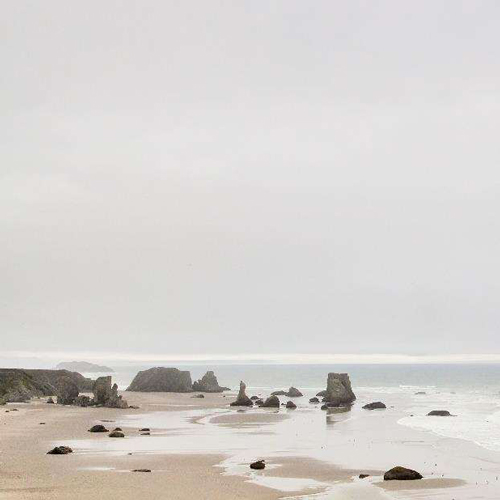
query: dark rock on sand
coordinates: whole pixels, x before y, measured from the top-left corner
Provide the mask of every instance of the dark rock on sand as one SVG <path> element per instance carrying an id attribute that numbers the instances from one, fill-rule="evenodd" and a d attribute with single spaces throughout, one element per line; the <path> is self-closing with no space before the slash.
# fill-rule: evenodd
<path id="1" fill-rule="evenodd" d="M 240 381 L 240 388 L 236 401 L 230 403 L 230 406 L 253 406 L 253 402 L 246 394 L 246 384 L 242 381 Z"/>
<path id="2" fill-rule="evenodd" d="M 146 392 L 168 392 L 181 393 L 192 392 L 192 383 L 191 376 L 189 371 L 181 371 L 176 368 L 155 367 L 138 373 L 133 380 L 127 391 Z"/>
<path id="3" fill-rule="evenodd" d="M 192 386 L 193 391 L 199 392 L 214 393 L 219 393 L 224 391 L 231 390 L 228 388 L 219 386 L 217 378 L 213 371 L 207 371 L 205 375 L 199 380 L 194 382 Z"/>
<path id="4" fill-rule="evenodd" d="M 150 474 L 151 470 L 149 469 L 135 469 L 131 472 L 142 472 L 147 473 L 149 472 Z"/>
<path id="5" fill-rule="evenodd" d="M 395 480 L 418 480 L 424 478 L 419 472 L 399 466 L 398 466 L 388 471 L 384 474 L 384 481 Z"/>
<path id="6" fill-rule="evenodd" d="M 58 455 L 63 455 L 68 454 L 73 452 L 73 451 L 70 447 L 62 446 L 58 446 L 47 452 L 47 454 Z"/>
<path id="7" fill-rule="evenodd" d="M 57 403 L 64 405 L 72 405 L 78 397 L 79 393 L 79 389 L 73 379 L 69 377 L 61 377 L 58 382 L 56 390 L 57 398 Z"/>
<path id="8" fill-rule="evenodd" d="M 348 374 L 344 373 L 329 373 L 327 380 L 327 387 L 324 399 L 326 403 L 330 403 L 337 406 L 351 404 L 356 400 L 356 397 L 352 390 L 350 380 Z"/>
<path id="9" fill-rule="evenodd" d="M 286 408 L 289 409 L 296 409 L 297 407 L 297 406 L 294 402 L 290 401 L 289 400 L 286 404 Z"/>
<path id="10" fill-rule="evenodd" d="M 264 460 L 260 460 L 250 464 L 250 468 L 252 469 L 259 470 L 265 469 L 265 462 Z"/>
<path id="11" fill-rule="evenodd" d="M 97 379 L 93 387 L 94 403 L 108 408 L 117 408 L 124 409 L 128 408 L 128 403 L 122 399 L 122 396 L 118 395 L 118 387 L 116 383 L 112 385 L 112 376 L 104 376 Z"/>
<path id="12" fill-rule="evenodd" d="M 206 397 L 202 394 L 199 394 L 191 396 L 191 398 L 204 398 Z"/>
<path id="13" fill-rule="evenodd" d="M 370 476 L 369 474 L 359 474 L 359 478 L 362 479 L 366 478 Z"/>
<path id="14" fill-rule="evenodd" d="M 279 398 L 277 396 L 273 395 L 268 398 L 265 401 L 262 406 L 262 407 L 271 408 L 279 408 L 280 404 Z"/>
<path id="15" fill-rule="evenodd" d="M 112 431 L 109 435 L 109 437 L 114 438 L 124 438 L 125 436 L 123 432 L 114 430 L 116 431 Z"/>
<path id="16" fill-rule="evenodd" d="M 380 402 L 373 402 L 363 406 L 363 409 L 371 410 L 380 409 L 386 409 L 386 405 L 384 403 Z"/>
<path id="17" fill-rule="evenodd" d="M 320 402 L 318 398 L 316 397 L 314 397 L 309 399 L 309 403 L 316 404 L 318 404 Z"/>
<path id="18" fill-rule="evenodd" d="M 150 430 L 150 428 L 143 428 L 139 429 L 139 432 L 149 432 Z"/>
<path id="19" fill-rule="evenodd" d="M 88 431 L 88 432 L 97 433 L 105 432 L 109 432 L 109 430 L 102 425 L 100 424 L 99 424 L 92 426 Z"/>
<path id="20" fill-rule="evenodd" d="M 143 432 L 139 435 L 144 436 L 149 436 L 152 434 L 149 432 Z"/>
<path id="21" fill-rule="evenodd" d="M 429 416 L 439 416 L 448 417 L 453 415 L 449 412 L 450 411 L 445 410 L 433 410 L 426 415 Z"/>

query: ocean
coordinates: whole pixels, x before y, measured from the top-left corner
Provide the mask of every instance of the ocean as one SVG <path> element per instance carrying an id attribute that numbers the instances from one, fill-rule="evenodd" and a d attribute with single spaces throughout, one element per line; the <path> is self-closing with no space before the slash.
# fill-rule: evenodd
<path id="1" fill-rule="evenodd" d="M 379 400 L 402 411 L 403 415 L 398 424 L 429 432 L 448 438 L 455 438 L 476 443 L 480 446 L 491 450 L 500 451 L 500 364 L 473 364 L 363 365 L 359 364 L 345 365 L 316 365 L 254 364 L 236 365 L 226 364 L 200 365 L 172 365 L 180 369 L 190 371 L 193 380 L 200 378 L 208 370 L 214 370 L 220 384 L 237 390 L 240 379 L 246 382 L 249 394 L 260 391 L 264 393 L 293 386 L 297 387 L 308 397 L 325 388 L 328 372 L 348 372 L 359 404 Z M 117 367 L 113 377 L 122 390 L 126 389 L 136 373 L 151 366 Z M 456 417 L 427 417 L 427 412 L 438 409 L 448 410 Z M 426 392 L 422 396 L 416 392 Z M 95 373 L 86 376 L 96 377 Z"/>

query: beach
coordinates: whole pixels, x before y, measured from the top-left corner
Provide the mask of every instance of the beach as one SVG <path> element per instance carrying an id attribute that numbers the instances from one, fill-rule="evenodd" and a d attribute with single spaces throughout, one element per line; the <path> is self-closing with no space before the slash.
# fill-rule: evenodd
<path id="1" fill-rule="evenodd" d="M 84 408 L 47 404 L 43 399 L 24 404 L 8 404 L 0 409 L 0 499 L 68 499 L 118 498 L 221 499 L 247 498 L 268 499 L 286 498 L 385 499 L 428 498 L 445 499 L 500 498 L 500 453 L 461 439 L 450 438 L 399 423 L 403 418 L 414 418 L 398 407 L 402 402 L 400 394 L 385 394 L 387 410 L 364 411 L 360 404 L 377 394 L 363 389 L 358 391 L 358 400 L 350 411 L 323 410 L 308 402 L 310 394 L 295 399 L 297 410 L 257 408 L 244 409 L 229 407 L 236 393 L 207 394 L 200 400 L 191 394 L 123 392 L 124 398 L 139 409 Z M 383 472 L 399 464 L 417 470 L 425 477 L 419 481 L 382 481 Z M 126 438 L 112 439 L 105 433 L 89 433 L 87 429 L 96 424 L 103 424 L 110 430 L 121 427 Z M 52 448 L 60 445 L 71 446 L 73 454 L 57 456 L 45 454 Z M 248 465 L 259 458 L 266 461 L 265 471 L 252 471 Z M 150 435 L 142 435 L 139 429 L 150 428 Z M 131 472 L 137 469 L 148 469 L 152 472 Z M 359 479 L 359 474 L 369 474 L 367 478 Z"/>

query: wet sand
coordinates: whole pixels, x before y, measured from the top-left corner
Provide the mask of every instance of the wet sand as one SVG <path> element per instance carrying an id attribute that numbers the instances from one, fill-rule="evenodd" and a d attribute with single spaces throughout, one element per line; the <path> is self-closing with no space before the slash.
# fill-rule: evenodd
<path id="1" fill-rule="evenodd" d="M 365 413 L 356 408 L 351 412 L 327 414 L 301 398 L 297 411 L 253 409 L 242 411 L 228 407 L 232 395 L 208 395 L 203 399 L 194 399 L 188 394 L 169 394 L 125 393 L 129 403 L 140 406 L 138 410 L 64 407 L 37 402 L 0 407 L 0 499 L 79 499 L 106 498 L 135 499 L 139 497 L 179 499 L 245 499 L 310 498 L 360 499 L 407 498 L 499 498 L 500 484 L 494 476 L 499 464 L 499 456 L 460 441 L 439 438 L 398 425 L 399 414 L 393 411 Z M 382 482 L 383 471 L 395 465 L 410 466 L 422 472 L 426 479 L 414 482 Z M 104 423 L 110 430 L 119 425 L 126 434 L 126 439 L 111 439 L 105 434 L 92 434 L 86 430 L 96 423 Z M 45 455 L 48 450 L 59 443 L 72 446 L 75 453 L 63 456 Z M 264 471 L 251 471 L 248 466 L 250 461 L 265 458 L 267 466 Z M 151 427 L 151 436 L 140 436 L 140 427 Z M 152 469 L 151 473 L 130 472 L 142 468 Z M 368 479 L 357 479 L 360 473 L 371 474 Z"/>

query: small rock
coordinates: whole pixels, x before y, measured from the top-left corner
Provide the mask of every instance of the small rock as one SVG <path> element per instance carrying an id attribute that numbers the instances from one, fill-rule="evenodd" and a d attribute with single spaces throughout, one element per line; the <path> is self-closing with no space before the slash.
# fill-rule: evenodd
<path id="1" fill-rule="evenodd" d="M 313 397 L 309 399 L 309 403 L 316 404 L 318 404 L 320 402 L 318 398 L 317 397 Z"/>
<path id="2" fill-rule="evenodd" d="M 47 452 L 47 454 L 60 455 L 68 454 L 73 452 L 73 451 L 70 447 L 64 446 L 58 446 Z"/>
<path id="3" fill-rule="evenodd" d="M 40 422 L 39 425 L 45 425 L 45 422 Z"/>
<path id="4" fill-rule="evenodd" d="M 254 401 L 261 399 L 258 397 L 260 396 L 253 395 L 255 396 L 251 396 L 250 399 Z"/>
<path id="5" fill-rule="evenodd" d="M 297 405 L 291 401 L 288 401 L 286 404 L 286 408 L 289 409 L 296 409 L 297 407 Z"/>
<path id="6" fill-rule="evenodd" d="M 252 469 L 259 470 L 265 469 L 265 462 L 264 460 L 260 460 L 250 464 L 250 468 Z"/>
<path id="7" fill-rule="evenodd" d="M 139 435 L 145 436 L 149 436 L 152 434 L 149 432 L 144 432 Z"/>
<path id="8" fill-rule="evenodd" d="M 363 406 L 363 409 L 371 410 L 378 409 L 386 409 L 386 405 L 384 403 L 380 402 L 372 402 L 374 403 L 370 403 Z"/>
<path id="9" fill-rule="evenodd" d="M 418 480 L 424 478 L 419 472 L 406 468 L 399 466 L 397 466 L 388 471 L 384 475 L 384 481 L 395 480 Z"/>
<path id="10" fill-rule="evenodd" d="M 193 398 L 197 398 L 202 399 L 200 398 L 205 398 L 204 394 L 199 394 L 191 396 Z"/>
<path id="11" fill-rule="evenodd" d="M 433 410 L 426 415 L 429 416 L 444 416 L 442 417 L 452 416 L 450 412 L 446 410 Z"/>
<path id="12" fill-rule="evenodd" d="M 124 438 L 125 436 L 123 432 L 117 431 L 112 431 L 109 435 L 109 437 L 114 438 Z"/>
<path id="13" fill-rule="evenodd" d="M 420 392 L 416 392 L 415 395 L 426 395 L 426 392 L 422 391 L 418 391 Z"/>
<path id="14" fill-rule="evenodd" d="M 139 432 L 149 432 L 150 430 L 150 428 L 143 428 L 139 429 Z"/>
<path id="15" fill-rule="evenodd" d="M 262 406 L 262 407 L 271 408 L 279 408 L 280 404 L 279 398 L 278 397 L 274 395 L 275 396 L 270 396 L 270 397 L 266 399 Z"/>
<path id="16" fill-rule="evenodd" d="M 143 472 L 148 473 L 146 472 L 151 472 L 151 469 L 135 469 L 131 472 Z"/>
<path id="17" fill-rule="evenodd" d="M 369 477 L 369 474 L 359 474 L 359 478 L 362 479 Z"/>
<path id="18" fill-rule="evenodd" d="M 109 432 L 109 430 L 102 425 L 100 424 L 98 424 L 93 426 L 87 431 L 89 432 L 96 433 L 105 432 Z"/>
<path id="19" fill-rule="evenodd" d="M 122 432 L 122 428 L 118 427 L 117 427 L 113 430 L 116 431 Z"/>

